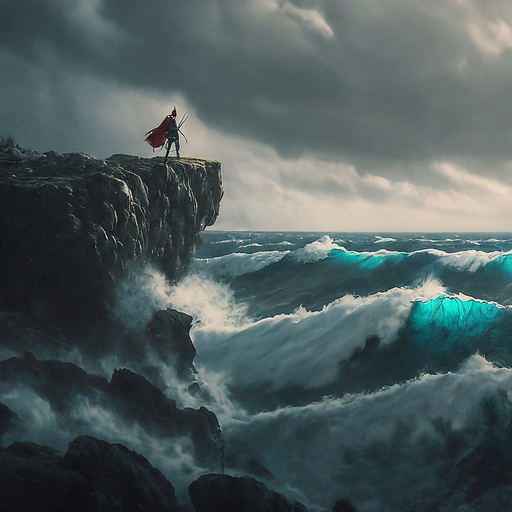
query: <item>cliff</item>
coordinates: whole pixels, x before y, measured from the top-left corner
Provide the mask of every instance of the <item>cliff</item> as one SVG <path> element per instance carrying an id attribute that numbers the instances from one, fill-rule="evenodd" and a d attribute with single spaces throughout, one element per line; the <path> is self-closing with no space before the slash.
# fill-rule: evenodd
<path id="1" fill-rule="evenodd" d="M 223 193 L 219 162 L 187 158 L 171 160 L 164 166 L 162 156 L 149 159 L 125 155 L 115 155 L 105 160 L 96 159 L 81 153 L 61 154 L 51 151 L 41 153 L 20 148 L 10 139 L 0 145 L 0 248 L 2 264 L 0 268 L 0 309 L 23 312 L 33 319 L 52 324 L 67 331 L 77 331 L 104 321 L 113 299 L 114 281 L 123 276 L 131 265 L 150 263 L 165 274 L 170 281 L 175 280 L 189 263 L 195 249 L 201 242 L 201 231 L 215 222 Z"/>
<path id="2" fill-rule="evenodd" d="M 103 161 L 81 153 L 59 154 L 53 151 L 41 153 L 21 148 L 11 138 L 0 143 L 0 456 L 10 469 L 0 475 L 0 501 L 13 506 L 5 510 L 37 509 L 42 500 L 50 504 L 47 509 L 70 510 L 65 494 L 76 487 L 84 495 L 83 510 L 114 510 L 122 504 L 123 510 L 175 510 L 174 488 L 145 459 L 126 448 L 85 437 L 79 437 L 77 463 L 70 467 L 69 449 L 66 458 L 33 444 L 42 440 L 62 450 L 73 437 L 95 433 L 114 442 L 129 440 L 141 451 L 163 460 L 166 472 L 189 482 L 195 466 L 219 470 L 225 443 L 215 414 L 202 405 L 208 397 L 198 384 L 193 362 L 196 352 L 189 334 L 193 317 L 172 309 L 144 308 L 137 294 L 130 304 L 131 314 L 139 320 L 133 325 L 116 312 L 123 281 L 130 280 L 139 270 L 151 267 L 164 274 L 168 282 L 175 282 L 187 267 L 202 239 L 201 232 L 216 221 L 223 192 L 219 162 L 192 158 L 172 159 L 164 166 L 162 157 L 146 158 L 117 154 Z M 124 468 L 104 488 L 98 488 L 106 460 L 117 457 Z M 197 409 L 179 405 L 172 395 L 179 388 L 194 385 Z M 140 480 L 140 486 L 119 487 L 119 480 Z M 30 471 L 39 476 L 22 481 L 15 476 Z M 52 471 L 58 476 L 56 485 L 48 487 L 44 483 L 52 479 Z M 43 482 L 40 488 L 34 485 L 34 480 Z M 155 489 L 150 498 L 146 489 Z"/>
<path id="3" fill-rule="evenodd" d="M 189 334 L 193 318 L 171 308 L 160 310 L 142 303 L 148 296 L 135 293 L 129 302 L 130 316 L 115 314 L 119 294 L 131 293 L 123 284 L 137 277 L 138 271 L 152 265 L 171 282 L 180 279 L 201 240 L 201 232 L 216 221 L 223 192 L 219 162 L 186 158 L 163 164 L 162 156 L 149 159 L 117 154 L 103 161 L 78 153 L 60 155 L 52 151 L 41 153 L 21 148 L 9 139 L 0 145 L 0 418 L 0 509 L 7 511 L 171 511 L 250 510 L 254 512 L 307 512 L 307 508 L 252 478 L 223 475 L 226 464 L 232 470 L 272 479 L 272 474 L 250 454 L 236 454 L 226 444 L 217 416 L 206 407 L 217 404 L 193 366 L 196 351 Z M 349 503 L 339 502 L 332 511 L 354 511 Z"/>

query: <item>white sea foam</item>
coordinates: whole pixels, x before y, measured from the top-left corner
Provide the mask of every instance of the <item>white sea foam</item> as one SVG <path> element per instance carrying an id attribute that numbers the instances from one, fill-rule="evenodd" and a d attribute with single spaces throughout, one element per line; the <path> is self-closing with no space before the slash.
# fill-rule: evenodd
<path id="1" fill-rule="evenodd" d="M 20 419 L 20 428 L 4 435 L 3 441 L 7 445 L 18 440 L 27 440 L 56 449 L 65 453 L 70 442 L 79 435 L 90 435 L 114 443 L 122 443 L 148 458 L 154 466 L 161 470 L 177 489 L 180 499 L 186 499 L 188 485 L 203 472 L 220 470 L 220 460 L 219 467 L 208 468 L 202 467 L 195 461 L 193 445 L 189 437 L 185 436 L 173 438 L 154 435 L 135 422 L 127 421 L 112 409 L 105 406 L 103 402 L 96 397 L 89 397 L 78 395 L 68 402 L 65 409 L 57 411 L 53 408 L 49 400 L 32 388 L 33 380 L 26 374 L 17 377 L 18 382 L 7 381 L 0 384 L 0 401 L 17 413 Z M 241 418 L 245 417 L 237 413 L 234 417 Z"/>
<path id="2" fill-rule="evenodd" d="M 382 512 L 392 510 L 415 510 L 435 501 L 437 492 L 446 506 L 443 510 L 473 510 L 466 503 L 466 494 L 460 494 L 453 488 L 444 489 L 440 470 L 446 463 L 447 454 L 456 449 L 448 466 L 457 472 L 456 462 L 471 451 L 490 428 L 481 408 L 487 399 L 507 400 L 509 409 L 512 395 L 512 369 L 494 367 L 480 355 L 471 357 L 457 373 L 428 375 L 369 394 L 346 395 L 342 398 L 331 398 L 303 407 L 289 407 L 255 415 L 248 421 L 231 422 L 225 429 L 228 443 L 235 444 L 242 442 L 263 456 L 263 463 L 276 477 L 272 484 L 276 489 L 286 484 L 298 489 L 318 505 L 328 508 L 339 497 L 348 496 L 360 512 Z M 503 411 L 498 428 L 509 429 L 510 417 Z"/>
<path id="3" fill-rule="evenodd" d="M 296 250 L 293 254 L 294 259 L 302 263 L 314 263 L 328 257 L 331 250 L 336 249 L 341 249 L 342 247 L 335 243 L 329 235 L 324 235 L 318 240 L 311 243 L 300 249 Z"/>
<path id="4" fill-rule="evenodd" d="M 53 410 L 48 400 L 40 396 L 28 386 L 20 382 L 16 383 L 7 381 L 0 384 L 0 401 L 12 410 L 19 416 L 21 429 L 5 435 L 3 440 L 6 445 L 20 439 L 20 433 L 23 438 L 39 444 L 49 446 L 59 450 L 64 450 L 70 440 L 62 442 L 62 438 L 67 439 L 66 430 L 62 428 L 60 415 Z"/>
<path id="5" fill-rule="evenodd" d="M 384 237 L 377 235 L 375 237 L 375 241 L 374 243 L 394 242 L 397 240 L 395 238 L 385 237 Z"/>
<path id="6" fill-rule="evenodd" d="M 192 272 L 197 272 L 204 271 L 210 273 L 215 276 L 230 278 L 240 275 L 255 272 L 267 266 L 279 261 L 290 252 L 288 251 L 262 251 L 251 254 L 243 253 L 233 253 L 223 256 L 212 258 L 199 259 L 195 261 L 192 268 Z"/>
<path id="7" fill-rule="evenodd" d="M 295 384 L 302 388 L 314 388 L 331 383 L 336 379 L 339 362 L 347 359 L 359 348 L 363 348 L 368 337 L 376 334 L 384 345 L 391 343 L 396 339 L 398 331 L 404 324 L 414 301 L 436 297 L 444 292 L 442 285 L 436 281 L 429 281 L 414 289 L 398 288 L 366 297 L 344 296 L 329 304 L 320 311 L 307 311 L 301 307 L 292 314 L 284 314 L 237 326 L 197 326 L 192 335 L 198 351 L 198 361 L 206 367 L 225 374 L 229 381 L 242 385 L 264 385 L 276 390 Z"/>
<path id="8" fill-rule="evenodd" d="M 263 245 L 259 243 L 251 243 L 249 244 L 243 245 L 239 247 L 239 249 L 243 248 L 256 247 L 263 247 Z"/>
<path id="9" fill-rule="evenodd" d="M 225 239 L 227 240 L 223 240 L 211 242 L 209 242 L 213 245 L 223 244 L 234 243 L 243 243 L 246 241 L 243 239 Z"/>
<path id="10" fill-rule="evenodd" d="M 247 306 L 242 303 L 236 302 L 233 293 L 228 285 L 214 281 L 203 274 L 190 274 L 185 277 L 175 286 L 169 288 L 166 298 L 169 306 L 180 311 L 185 311 L 194 318 L 196 323 L 195 328 L 199 325 L 204 329 L 220 330 L 238 328 L 247 324 L 250 320 L 247 316 Z"/>
<path id="11" fill-rule="evenodd" d="M 117 283 L 117 297 L 116 306 L 113 313 L 122 321 L 125 326 L 132 329 L 143 329 L 154 313 L 159 310 L 166 309 L 169 305 L 169 296 L 172 290 L 171 286 L 162 273 L 150 266 L 132 268 L 127 277 Z"/>
<path id="12" fill-rule="evenodd" d="M 512 254 L 512 251 L 506 252 L 499 251 L 487 252 L 472 250 L 460 251 L 452 253 L 448 253 L 444 251 L 433 249 L 427 249 L 411 254 L 416 254 L 421 252 L 425 252 L 437 256 L 442 264 L 465 271 L 474 272 L 490 263 L 506 257 Z"/>
<path id="13" fill-rule="evenodd" d="M 186 312 L 193 317 L 195 322 L 201 322 L 204 326 L 214 327 L 243 325 L 248 321 L 246 317 L 247 307 L 243 304 L 236 303 L 232 292 L 228 285 L 213 280 L 209 274 L 196 267 L 197 273 L 192 272 L 183 277 L 177 285 L 171 285 L 162 273 L 149 266 L 134 269 L 129 276 L 118 284 L 118 300 L 114 312 L 127 328 L 143 329 L 155 311 L 171 308 Z M 254 260 L 245 266 L 255 265 Z M 249 257 L 255 255 L 243 255 Z"/>

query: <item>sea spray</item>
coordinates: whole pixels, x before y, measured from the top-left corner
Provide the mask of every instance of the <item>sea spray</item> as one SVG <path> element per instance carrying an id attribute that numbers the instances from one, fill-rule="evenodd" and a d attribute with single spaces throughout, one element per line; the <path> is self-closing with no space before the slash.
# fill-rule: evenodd
<path id="1" fill-rule="evenodd" d="M 320 387 L 334 381 L 338 374 L 339 362 L 349 359 L 355 350 L 363 348 L 367 339 L 372 336 L 377 336 L 385 346 L 396 340 L 400 328 L 404 325 L 414 301 L 438 296 L 444 289 L 438 282 L 428 282 L 414 289 L 394 289 L 367 297 L 357 297 L 346 295 L 327 305 L 321 311 L 312 312 L 299 307 L 293 314 L 276 316 L 238 327 L 228 326 L 223 329 L 208 327 L 194 329 L 193 337 L 198 351 L 198 360 L 205 366 L 224 373 L 231 386 L 261 385 L 275 390 L 292 385 L 308 388 Z"/>
<path id="2" fill-rule="evenodd" d="M 509 397 L 512 393 L 512 373 L 511 369 L 497 368 L 480 356 L 472 356 L 457 373 L 427 375 L 368 394 L 347 395 L 341 398 L 328 398 L 303 407 L 287 407 L 255 415 L 248 421 L 230 423 L 225 430 L 228 443 L 247 442 L 255 452 L 264 454 L 264 462 L 275 477 L 274 486 L 287 484 L 299 489 L 318 505 L 328 508 L 338 496 L 349 496 L 361 512 L 417 510 L 429 503 L 442 502 L 447 506 L 438 510 L 473 510 L 466 502 L 462 475 L 467 471 L 466 478 L 476 478 L 481 469 L 472 463 L 471 455 L 492 441 L 493 432 L 502 432 L 504 442 L 510 444 L 511 406 Z M 489 416 L 488 406 L 506 407 L 498 417 Z M 485 489 L 474 489 L 477 494 L 485 494 Z M 512 453 L 508 452 L 506 461 L 512 462 Z"/>

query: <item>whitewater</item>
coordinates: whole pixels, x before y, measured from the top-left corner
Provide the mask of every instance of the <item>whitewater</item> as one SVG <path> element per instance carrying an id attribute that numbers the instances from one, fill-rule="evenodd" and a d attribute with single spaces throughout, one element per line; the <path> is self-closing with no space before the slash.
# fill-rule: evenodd
<path id="1" fill-rule="evenodd" d="M 512 233 L 301 233 L 205 231 L 203 244 L 186 273 L 174 284 L 153 267 L 136 268 L 118 284 L 115 314 L 126 328 L 139 333 L 157 311 L 170 307 L 187 313 L 194 318 L 190 334 L 197 351 L 195 385 L 181 379 L 157 354 L 145 354 L 162 390 L 181 408 L 205 406 L 217 415 L 226 442 L 222 464 L 227 475 L 250 475 L 316 511 L 330 510 L 336 501 L 346 497 L 359 512 L 488 512 L 509 510 L 512 488 Z M 0 401 L 24 417 L 26 439 L 64 451 L 71 440 L 84 433 L 128 445 L 149 459 L 174 484 L 179 499 L 186 503 L 190 483 L 204 473 L 221 471 L 221 466 L 203 467 L 194 456 L 189 439 L 167 440 L 128 421 L 102 403 L 78 392 L 66 415 L 56 409 L 24 378 L 0 386 Z M 75 351 L 60 357 L 109 380 L 114 368 L 128 367 L 143 374 L 146 362 L 135 365 L 114 352 L 97 361 Z M 6 435 L 6 443 L 17 440 L 15 433 Z"/>
<path id="2" fill-rule="evenodd" d="M 172 287 L 156 271 L 146 273 L 147 302 L 188 312 L 194 319 L 191 335 L 197 350 L 198 379 L 209 394 L 209 406 L 218 416 L 226 438 L 226 471 L 230 473 L 230 461 L 247 468 L 274 488 L 319 510 L 328 508 L 340 497 L 348 497 L 359 511 L 502 510 L 509 506 L 512 459 L 512 234 L 429 234 L 281 233 L 208 231 L 188 274 Z M 180 391 L 183 405 L 198 406 L 197 398 Z"/>

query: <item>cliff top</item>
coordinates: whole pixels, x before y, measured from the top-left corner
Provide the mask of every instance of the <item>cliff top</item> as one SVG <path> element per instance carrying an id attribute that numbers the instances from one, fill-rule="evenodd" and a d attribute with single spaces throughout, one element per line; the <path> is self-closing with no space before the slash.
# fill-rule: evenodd
<path id="1" fill-rule="evenodd" d="M 217 220 L 223 192 L 219 161 L 192 158 L 169 159 L 167 165 L 163 164 L 163 157 L 144 158 L 128 155 L 116 155 L 104 160 L 91 157 L 83 153 L 38 152 L 21 148 L 10 138 L 0 143 L 0 239 L 2 246 L 2 265 L 0 269 L 0 309 L 17 310 L 57 324 L 68 315 L 67 321 L 72 322 L 84 316 L 100 318 L 105 305 L 109 303 L 114 280 L 125 275 L 128 263 L 151 264 L 163 272 L 169 280 L 174 280 L 185 270 L 197 246 L 202 243 L 201 232 Z"/>

